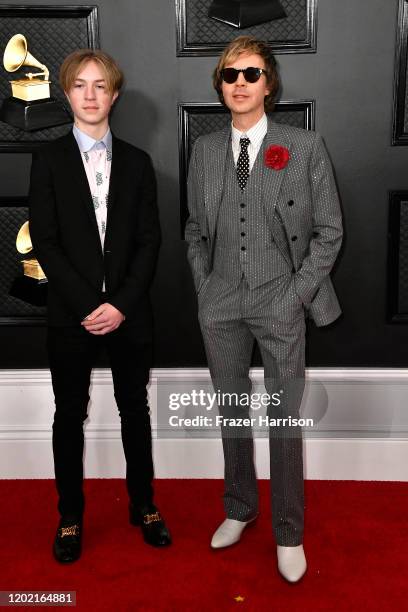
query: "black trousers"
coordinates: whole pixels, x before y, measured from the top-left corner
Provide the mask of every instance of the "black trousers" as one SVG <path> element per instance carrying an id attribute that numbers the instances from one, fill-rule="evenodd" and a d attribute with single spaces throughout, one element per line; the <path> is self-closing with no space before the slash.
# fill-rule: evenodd
<path id="1" fill-rule="evenodd" d="M 150 415 L 147 400 L 147 387 L 152 357 L 151 332 L 125 320 L 118 329 L 104 336 L 94 336 L 81 327 L 48 327 L 47 343 L 50 367 L 56 407 L 53 426 L 53 448 L 56 484 L 59 497 L 58 510 L 62 516 L 75 518 L 82 516 L 84 508 L 83 479 L 83 456 L 84 444 L 83 423 L 87 416 L 91 370 L 97 353 L 105 345 L 108 353 L 112 373 L 115 397 L 121 421 L 121 433 L 126 462 L 126 480 L 130 501 L 138 507 L 153 502 L 153 468 Z"/>

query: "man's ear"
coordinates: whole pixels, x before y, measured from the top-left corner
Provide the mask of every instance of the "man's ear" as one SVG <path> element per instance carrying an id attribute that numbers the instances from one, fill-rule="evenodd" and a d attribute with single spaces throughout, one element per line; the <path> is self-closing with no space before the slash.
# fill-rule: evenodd
<path id="1" fill-rule="evenodd" d="M 113 94 L 112 99 L 112 105 L 114 104 L 117 99 L 119 95 L 119 91 L 115 91 Z"/>

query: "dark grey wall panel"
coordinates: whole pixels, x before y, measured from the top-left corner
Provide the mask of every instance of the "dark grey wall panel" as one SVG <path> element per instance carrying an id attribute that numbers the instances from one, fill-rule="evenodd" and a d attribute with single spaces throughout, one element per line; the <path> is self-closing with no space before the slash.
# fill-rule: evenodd
<path id="1" fill-rule="evenodd" d="M 334 164 L 343 206 L 346 236 L 334 278 L 344 312 L 343 317 L 328 329 L 309 329 L 308 362 L 311 366 L 362 366 L 385 367 L 408 365 L 408 328 L 404 325 L 395 326 L 386 322 L 388 191 L 408 189 L 407 147 L 391 147 L 394 65 L 398 0 L 321 0 L 318 4 L 317 54 L 278 55 L 283 87 L 281 94 L 283 100 L 316 99 L 316 128 L 323 136 Z M 196 315 L 196 304 L 191 277 L 185 257 L 185 244 L 180 240 L 178 160 L 177 107 L 178 102 L 215 102 L 217 98 L 211 86 L 211 75 L 216 61 L 214 57 L 176 58 L 175 5 L 171 0 L 148 2 L 125 0 L 99 1 L 100 35 L 102 47 L 115 56 L 124 68 L 128 84 L 115 112 L 112 123 L 116 134 L 146 149 L 152 156 L 158 174 L 160 205 L 164 237 L 153 293 L 156 317 L 156 366 L 191 366 L 206 365 Z M 0 328 L 0 367 L 22 367 L 46 365 L 43 345 L 44 329 Z M 0 161 L 0 196 L 25 195 L 28 187 L 29 155 L 4 154 Z"/>
<path id="2" fill-rule="evenodd" d="M 236 29 L 218 20 L 210 19 L 208 15 L 213 0 L 176 0 L 178 45 L 177 50 L 179 56 L 208 56 L 217 55 L 238 34 Z M 243 35 L 251 35 L 268 42 L 277 53 L 314 52 L 316 49 L 315 30 L 316 0 L 281 0 L 280 4 L 286 16 L 246 28 L 240 28 L 239 33 Z"/>

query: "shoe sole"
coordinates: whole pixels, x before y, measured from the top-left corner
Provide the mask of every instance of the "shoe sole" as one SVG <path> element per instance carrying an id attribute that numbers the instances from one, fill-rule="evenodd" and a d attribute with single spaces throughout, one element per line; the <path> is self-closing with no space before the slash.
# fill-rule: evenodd
<path id="1" fill-rule="evenodd" d="M 59 563 L 64 565 L 68 565 L 74 563 L 80 559 L 82 554 L 82 550 L 81 552 L 77 558 L 68 560 L 63 560 L 58 557 L 54 549 L 53 550 L 53 556 L 55 560 Z"/>

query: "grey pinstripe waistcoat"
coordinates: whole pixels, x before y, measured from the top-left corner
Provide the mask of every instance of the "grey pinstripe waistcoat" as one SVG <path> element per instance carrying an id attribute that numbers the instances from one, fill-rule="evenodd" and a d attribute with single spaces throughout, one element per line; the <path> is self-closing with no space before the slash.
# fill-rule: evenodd
<path id="1" fill-rule="evenodd" d="M 296 291 L 318 327 L 329 324 L 340 315 L 341 310 L 329 275 L 340 248 L 342 236 L 342 217 L 331 164 L 321 138 L 317 133 L 274 123 L 268 118 L 268 130 L 264 143 L 266 149 L 272 145 L 280 145 L 288 149 L 291 158 L 283 170 L 275 170 L 263 164 L 262 188 L 264 210 L 274 241 L 294 273 Z M 188 182 L 188 203 L 190 215 L 186 225 L 186 239 L 188 243 L 188 256 L 197 292 L 213 268 L 214 249 L 219 210 L 224 191 L 228 148 L 230 144 L 230 126 L 223 130 L 199 137 L 195 143 L 191 155 Z"/>
<path id="2" fill-rule="evenodd" d="M 218 214 L 217 227 L 213 261 L 214 270 L 231 284 L 238 285 L 243 275 L 251 290 L 283 274 L 290 272 L 291 268 L 283 257 L 275 243 L 267 220 L 263 203 L 263 168 L 264 146 L 262 146 L 256 159 L 245 189 L 241 190 L 238 181 L 231 147 L 228 148 L 223 195 Z"/>

